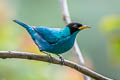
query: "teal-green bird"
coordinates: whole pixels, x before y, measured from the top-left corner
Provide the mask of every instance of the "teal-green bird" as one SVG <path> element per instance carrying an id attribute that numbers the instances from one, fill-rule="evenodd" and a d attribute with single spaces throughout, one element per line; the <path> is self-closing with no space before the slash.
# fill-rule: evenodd
<path id="1" fill-rule="evenodd" d="M 83 25 L 79 23 L 71 23 L 67 25 L 63 29 L 57 28 L 50 28 L 43 26 L 36 26 L 36 27 L 28 25 L 22 22 L 17 20 L 12 20 L 17 23 L 23 27 L 28 31 L 31 36 L 31 37 L 35 43 L 38 47 L 40 51 L 42 51 L 52 53 L 58 55 L 61 59 L 63 61 L 62 57 L 58 54 L 61 54 L 69 50 L 73 47 L 75 40 L 76 36 L 81 30 L 91 28 L 85 25 Z"/>

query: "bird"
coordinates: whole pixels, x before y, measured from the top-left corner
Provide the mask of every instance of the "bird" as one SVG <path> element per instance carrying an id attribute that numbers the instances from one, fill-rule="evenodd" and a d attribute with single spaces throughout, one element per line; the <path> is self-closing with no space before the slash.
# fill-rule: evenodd
<path id="1" fill-rule="evenodd" d="M 72 48 L 73 46 L 77 35 L 81 30 L 90 28 L 89 26 L 78 23 L 73 23 L 75 22 L 67 24 L 64 28 L 52 28 L 44 26 L 32 26 L 24 23 L 20 21 L 15 19 L 16 20 L 12 20 L 23 27 L 27 30 L 35 44 L 37 45 L 40 51 L 45 53 L 46 54 L 51 57 L 50 53 L 55 54 L 60 58 L 62 63 L 64 63 L 64 60 L 62 56 L 61 55 L 61 54 L 66 52 Z"/>

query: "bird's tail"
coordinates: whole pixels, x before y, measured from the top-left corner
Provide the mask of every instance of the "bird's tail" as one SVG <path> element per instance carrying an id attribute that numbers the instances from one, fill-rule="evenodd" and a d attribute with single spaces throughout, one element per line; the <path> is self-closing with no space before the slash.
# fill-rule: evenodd
<path id="1" fill-rule="evenodd" d="M 28 25 L 18 20 L 12 20 L 23 27 L 27 29 L 31 27 L 31 26 Z"/>
<path id="2" fill-rule="evenodd" d="M 23 27 L 28 31 L 32 38 L 33 40 L 35 37 L 36 31 L 34 30 L 32 26 L 26 24 L 18 20 L 12 20 Z"/>

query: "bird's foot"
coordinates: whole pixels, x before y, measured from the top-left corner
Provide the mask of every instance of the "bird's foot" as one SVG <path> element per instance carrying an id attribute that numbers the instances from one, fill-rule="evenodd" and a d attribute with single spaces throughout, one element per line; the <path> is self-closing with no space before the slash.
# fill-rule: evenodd
<path id="1" fill-rule="evenodd" d="M 49 61 L 50 63 L 53 62 L 53 59 L 51 55 L 49 54 L 46 55 L 49 57 Z"/>
<path id="2" fill-rule="evenodd" d="M 49 53 L 45 52 L 44 53 L 49 57 L 49 61 L 48 62 L 52 63 L 53 62 L 53 58 L 52 57 Z"/>
<path id="3" fill-rule="evenodd" d="M 57 55 L 61 60 L 61 65 L 64 65 L 64 59 L 61 55 L 57 54 Z"/>

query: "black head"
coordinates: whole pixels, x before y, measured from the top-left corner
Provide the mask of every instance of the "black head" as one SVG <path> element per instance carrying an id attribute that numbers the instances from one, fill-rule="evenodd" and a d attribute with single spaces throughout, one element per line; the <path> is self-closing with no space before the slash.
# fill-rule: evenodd
<path id="1" fill-rule="evenodd" d="M 77 31 L 89 28 L 88 26 L 80 24 L 81 23 L 71 23 L 67 25 L 68 28 L 69 26 L 71 34 Z"/>

